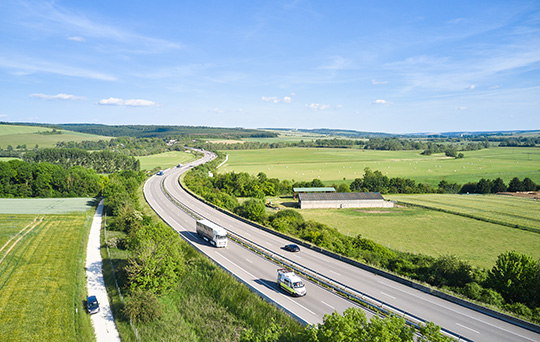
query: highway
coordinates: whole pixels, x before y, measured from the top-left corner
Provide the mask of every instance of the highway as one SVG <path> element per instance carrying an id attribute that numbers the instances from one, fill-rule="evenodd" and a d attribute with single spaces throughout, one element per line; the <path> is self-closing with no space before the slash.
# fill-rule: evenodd
<path id="1" fill-rule="evenodd" d="M 153 209 L 175 230 L 200 250 L 264 297 L 276 303 L 296 318 L 308 324 L 321 323 L 324 315 L 337 311 L 341 313 L 348 307 L 357 305 L 313 283 L 307 282 L 307 296 L 299 298 L 291 298 L 276 286 L 276 271 L 279 266 L 229 240 L 229 247 L 219 249 L 211 246 L 199 238 L 195 232 L 195 218 L 173 202 L 180 203 L 191 211 L 222 226 L 230 232 L 243 238 L 261 249 L 317 274 L 322 278 L 341 285 L 349 290 L 400 310 L 414 318 L 433 322 L 455 336 L 474 341 L 540 341 L 540 334 L 483 314 L 401 284 L 306 248 L 297 253 L 286 252 L 281 247 L 290 242 L 277 236 L 263 231 L 212 208 L 185 192 L 178 184 L 179 175 L 194 166 L 208 161 L 214 157 L 211 153 L 205 151 L 205 156 L 199 160 L 175 169 L 166 170 L 162 176 L 153 176 L 146 183 L 144 189 L 145 197 Z M 166 189 L 168 197 L 162 189 Z"/>

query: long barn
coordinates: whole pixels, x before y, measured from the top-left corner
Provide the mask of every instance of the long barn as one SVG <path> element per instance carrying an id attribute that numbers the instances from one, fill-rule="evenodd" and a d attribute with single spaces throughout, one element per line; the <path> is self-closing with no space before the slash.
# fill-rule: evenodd
<path id="1" fill-rule="evenodd" d="M 385 201 L 382 195 L 377 192 L 352 192 L 348 193 L 298 193 L 299 203 L 299 207 L 302 209 L 327 208 L 385 208 L 394 207 L 394 203 L 389 201 Z"/>

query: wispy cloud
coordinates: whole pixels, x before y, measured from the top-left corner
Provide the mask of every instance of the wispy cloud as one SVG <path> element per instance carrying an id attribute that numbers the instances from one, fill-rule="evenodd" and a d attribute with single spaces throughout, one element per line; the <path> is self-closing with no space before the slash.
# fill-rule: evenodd
<path id="1" fill-rule="evenodd" d="M 387 81 L 380 81 L 373 79 L 372 78 L 371 83 L 374 85 L 382 85 L 390 83 Z"/>
<path id="2" fill-rule="evenodd" d="M 76 32 L 73 40 L 80 41 L 83 36 L 88 37 L 101 38 L 102 42 L 111 41 L 122 43 L 122 46 L 114 46 L 118 49 L 135 53 L 160 53 L 168 50 L 181 48 L 182 44 L 164 39 L 156 38 L 136 33 L 124 28 L 119 25 L 109 24 L 91 18 L 82 13 L 75 12 L 59 5 L 55 2 L 49 1 L 36 2 L 32 1 L 20 1 L 19 3 L 26 8 L 26 15 L 27 19 L 23 23 L 28 26 L 43 28 L 47 30 L 61 32 Z"/>
<path id="3" fill-rule="evenodd" d="M 152 101 L 140 99 L 123 99 L 111 97 L 107 99 L 103 99 L 98 102 L 98 104 L 103 105 L 121 106 L 144 107 L 153 107 L 158 106 L 158 104 Z"/>
<path id="4" fill-rule="evenodd" d="M 352 65 L 352 64 L 351 60 L 340 56 L 332 56 L 329 61 L 323 65 L 319 67 L 319 69 L 340 70 L 349 69 Z"/>
<path id="5" fill-rule="evenodd" d="M 62 65 L 41 60 L 25 58 L 24 57 L 14 58 L 7 58 L 0 55 L 0 67 L 11 69 L 13 74 L 24 75 L 40 72 L 46 73 L 57 74 L 67 76 L 112 81 L 118 79 L 114 76 L 82 68 L 72 67 L 66 65 Z"/>
<path id="6" fill-rule="evenodd" d="M 72 37 L 68 37 L 67 39 L 72 41 L 81 42 L 85 42 L 85 39 L 83 37 L 77 36 L 70 36 Z"/>
<path id="7" fill-rule="evenodd" d="M 35 94 L 30 94 L 30 97 L 35 98 L 37 98 L 47 100 L 86 100 L 86 97 L 67 94 L 60 93 L 60 94 L 53 95 L 49 95 L 38 93 L 33 93 Z"/>

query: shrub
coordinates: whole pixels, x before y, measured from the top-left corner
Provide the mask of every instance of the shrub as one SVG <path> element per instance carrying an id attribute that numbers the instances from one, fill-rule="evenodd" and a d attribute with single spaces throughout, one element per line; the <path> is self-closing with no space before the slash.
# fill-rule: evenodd
<path id="1" fill-rule="evenodd" d="M 160 319 L 163 313 L 163 308 L 156 295 L 150 292 L 140 290 L 136 290 L 126 297 L 126 301 L 123 310 L 124 315 L 135 322 L 142 323 L 148 323 Z"/>

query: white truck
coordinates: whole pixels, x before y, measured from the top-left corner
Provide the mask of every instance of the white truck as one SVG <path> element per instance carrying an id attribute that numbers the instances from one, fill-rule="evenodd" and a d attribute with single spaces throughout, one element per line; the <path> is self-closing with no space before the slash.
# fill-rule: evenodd
<path id="1" fill-rule="evenodd" d="M 286 269 L 278 269 L 277 282 L 279 287 L 280 287 L 289 293 L 294 296 L 306 296 L 306 291 L 305 286 L 300 277 L 293 272 Z"/>
<path id="2" fill-rule="evenodd" d="M 198 235 L 205 240 L 217 247 L 227 247 L 227 233 L 225 229 L 215 223 L 205 219 L 196 221 L 196 230 Z"/>

